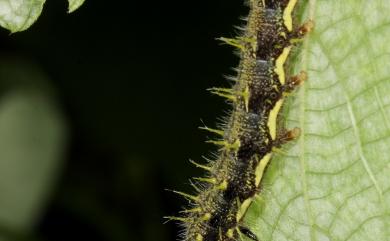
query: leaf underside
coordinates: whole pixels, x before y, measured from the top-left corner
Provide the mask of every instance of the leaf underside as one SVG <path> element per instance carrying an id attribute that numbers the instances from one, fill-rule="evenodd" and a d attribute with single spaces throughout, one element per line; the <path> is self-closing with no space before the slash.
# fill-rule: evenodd
<path id="1" fill-rule="evenodd" d="M 245 217 L 246 224 L 258 237 L 262 241 L 320 241 L 379 241 L 390 240 L 390 94 L 390 46 L 387 41 L 390 37 L 390 3 L 382 0 L 312 0 L 304 1 L 301 8 L 302 22 L 312 17 L 316 24 L 315 29 L 298 50 L 297 58 L 290 63 L 293 73 L 306 69 L 310 78 L 290 100 L 283 117 L 289 128 L 299 126 L 302 130 L 301 138 L 294 143 L 285 146 L 282 152 L 275 155 L 262 184 L 263 189 L 257 197 Z"/>
<path id="2" fill-rule="evenodd" d="M 0 26 L 4 27 L 13 33 L 25 30 L 29 28 L 38 18 L 42 12 L 43 6 L 46 0 L 0 0 Z M 73 12 L 83 4 L 85 0 L 68 0 L 69 4 L 68 12 Z"/>
<path id="3" fill-rule="evenodd" d="M 69 2 L 68 12 L 70 13 L 75 11 L 76 10 L 83 4 L 85 0 L 68 0 Z"/>

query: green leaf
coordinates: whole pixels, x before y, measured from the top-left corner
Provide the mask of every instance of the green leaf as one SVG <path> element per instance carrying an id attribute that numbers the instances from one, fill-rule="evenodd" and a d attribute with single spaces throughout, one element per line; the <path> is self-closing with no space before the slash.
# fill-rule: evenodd
<path id="1" fill-rule="evenodd" d="M 38 18 L 42 12 L 43 6 L 46 0 L 0 0 L 0 26 L 1 26 L 11 31 L 12 33 L 22 31 L 28 29 Z M 71 13 L 77 9 L 83 4 L 85 0 L 69 0 L 69 5 L 68 12 Z"/>
<path id="2" fill-rule="evenodd" d="M 294 72 L 304 69 L 308 71 L 309 78 L 294 97 L 290 97 L 291 102 L 286 111 L 285 119 L 288 127 L 299 126 L 302 130 L 302 135 L 296 142 L 285 146 L 284 152 L 276 155 L 266 173 L 262 190 L 249 210 L 245 218 L 245 222 L 261 241 L 310 241 L 330 240 L 335 241 L 381 241 L 390 240 L 390 85 L 390 23 L 390 5 L 388 1 L 378 0 L 311 0 L 303 3 L 302 9 L 303 19 L 313 18 L 316 24 L 314 32 L 306 39 L 294 64 Z"/>
<path id="3" fill-rule="evenodd" d="M 28 234 L 37 222 L 39 218 L 58 175 L 66 140 L 66 130 L 64 122 L 50 88 L 48 88 L 46 80 L 39 71 L 27 64 L 7 58 L 7 61 L 0 61 L 0 158 L 0 240 L 4 240 L 2 236 L 6 232 L 5 236 L 12 235 L 21 235 Z"/>
<path id="4" fill-rule="evenodd" d="M 67 0 L 69 1 L 69 5 L 68 12 L 70 13 L 78 9 L 85 1 L 86 0 Z"/>
<path id="5" fill-rule="evenodd" d="M 0 0 L 0 26 L 4 27 L 12 32 L 16 32 L 25 30 L 31 26 L 37 19 L 40 16 L 45 0 Z"/>

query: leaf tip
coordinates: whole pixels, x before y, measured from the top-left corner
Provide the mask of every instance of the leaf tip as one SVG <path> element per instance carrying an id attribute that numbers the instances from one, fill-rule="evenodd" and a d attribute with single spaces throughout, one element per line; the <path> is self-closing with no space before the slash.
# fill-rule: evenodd
<path id="1" fill-rule="evenodd" d="M 71 13 L 75 11 L 81 7 L 85 1 L 86 0 L 69 0 L 68 13 Z"/>

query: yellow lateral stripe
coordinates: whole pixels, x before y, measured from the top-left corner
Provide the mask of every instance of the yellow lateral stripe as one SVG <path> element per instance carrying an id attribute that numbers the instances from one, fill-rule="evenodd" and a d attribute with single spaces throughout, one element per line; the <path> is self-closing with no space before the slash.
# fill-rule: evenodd
<path id="1" fill-rule="evenodd" d="M 282 106 L 284 100 L 283 99 L 279 99 L 281 100 L 277 101 L 274 107 L 270 112 L 268 119 L 268 123 L 267 123 L 272 140 L 275 140 L 276 138 L 276 131 L 277 117 L 280 110 Z"/>
<path id="2" fill-rule="evenodd" d="M 290 0 L 288 4 L 284 10 L 283 15 L 284 24 L 289 32 L 291 32 L 293 28 L 292 17 L 292 13 L 297 2 L 297 0 Z"/>
<path id="3" fill-rule="evenodd" d="M 219 190 L 226 190 L 228 186 L 228 184 L 226 180 L 225 179 L 222 183 L 215 187 Z"/>
<path id="4" fill-rule="evenodd" d="M 286 80 L 284 68 L 284 65 L 291 50 L 291 46 L 284 48 L 282 54 L 277 58 L 276 63 L 275 72 L 278 76 L 279 82 L 283 85 L 285 84 Z"/>
<path id="5" fill-rule="evenodd" d="M 206 213 L 202 218 L 203 221 L 207 221 L 211 218 L 211 214 L 210 213 Z"/>
<path id="6" fill-rule="evenodd" d="M 203 236 L 201 234 L 197 234 L 195 240 L 198 241 L 203 241 Z"/>
<path id="7" fill-rule="evenodd" d="M 257 188 L 259 186 L 263 176 L 265 169 L 266 168 L 268 164 L 271 159 L 272 153 L 269 153 L 263 157 L 260 161 L 257 167 L 256 166 L 255 177 L 255 184 Z"/>
<path id="8" fill-rule="evenodd" d="M 231 229 L 228 229 L 227 233 L 226 231 L 226 236 L 232 239 L 233 237 L 234 239 L 234 228 L 229 228 Z"/>
<path id="9" fill-rule="evenodd" d="M 236 219 L 238 223 L 241 219 L 242 219 L 246 212 L 253 200 L 252 198 L 249 198 L 245 200 L 244 201 L 240 207 L 236 216 Z"/>

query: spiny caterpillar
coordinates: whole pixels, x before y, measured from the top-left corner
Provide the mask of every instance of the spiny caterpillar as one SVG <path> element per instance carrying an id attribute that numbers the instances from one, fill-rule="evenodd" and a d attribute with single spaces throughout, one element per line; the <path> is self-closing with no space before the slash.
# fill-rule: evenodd
<path id="1" fill-rule="evenodd" d="M 183 217 L 167 217 L 170 219 L 182 221 L 184 225 L 183 239 L 187 241 L 229 241 L 242 240 L 244 235 L 254 240 L 259 240 L 248 228 L 242 225 L 243 218 L 255 195 L 260 192 L 262 177 L 275 149 L 299 136 L 300 128 L 286 130 L 282 128 L 277 128 L 278 116 L 287 95 L 306 80 L 307 76 L 303 71 L 296 76 L 286 77 L 285 64 L 294 44 L 303 38 L 305 34 L 311 30 L 313 23 L 309 21 L 297 29 L 293 27 L 293 12 L 298 0 L 249 0 L 250 10 L 246 25 L 241 36 L 234 39 L 221 38 L 225 43 L 237 47 L 240 52 L 240 63 L 238 69 L 238 75 L 232 88 L 212 88 L 211 92 L 228 99 L 232 104 L 233 109 L 223 130 L 218 130 L 205 127 L 203 128 L 220 136 L 220 140 L 210 141 L 220 147 L 217 159 L 205 165 L 193 162 L 195 166 L 207 170 L 209 175 L 201 178 L 193 178 L 197 182 L 193 185 L 199 194 L 195 195 L 174 191 L 190 200 L 191 208 L 183 211 Z"/>

